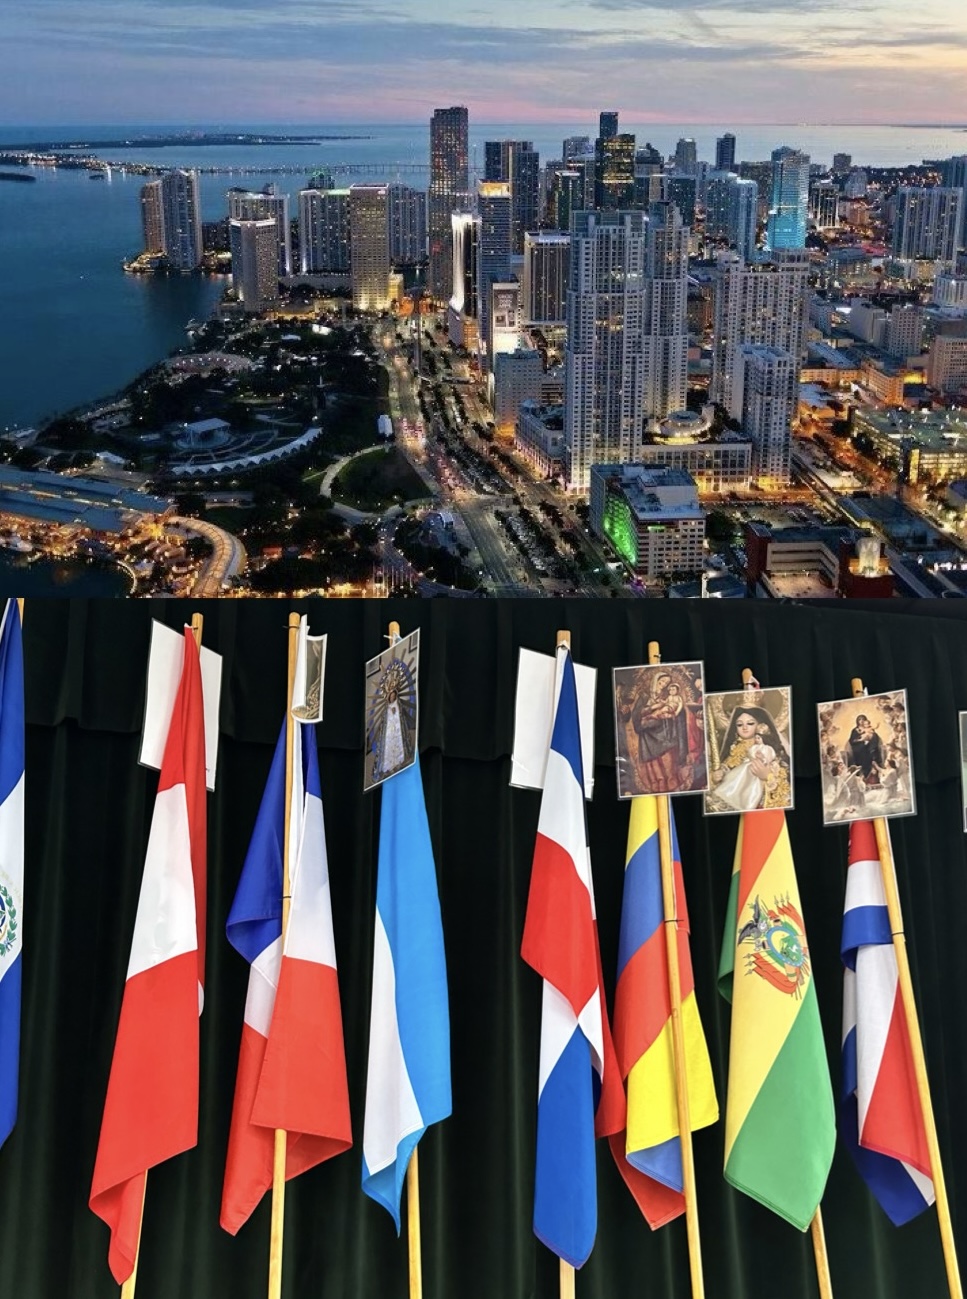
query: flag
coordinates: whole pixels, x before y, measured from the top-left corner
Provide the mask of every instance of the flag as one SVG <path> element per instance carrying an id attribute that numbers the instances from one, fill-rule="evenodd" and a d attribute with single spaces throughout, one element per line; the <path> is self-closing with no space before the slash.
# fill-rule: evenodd
<path id="1" fill-rule="evenodd" d="M 651 1228 L 657 1228 L 684 1212 L 685 1206 L 661 872 L 656 797 L 638 797 L 632 800 L 625 873 L 614 1012 L 614 1041 L 619 1068 L 627 1087 L 627 1127 L 611 1138 L 611 1151 L 624 1177 L 631 1168 L 642 1174 L 638 1202 Z M 692 1131 L 711 1125 L 718 1120 L 718 1107 L 708 1052 L 696 1002 L 689 944 L 689 929 L 677 835 L 669 801 L 670 825 L 678 919 L 677 933 L 690 1124 Z"/>
<path id="2" fill-rule="evenodd" d="M 111 1227 L 110 1269 L 120 1285 L 132 1274 L 136 1258 L 147 1169 L 197 1144 L 199 1068 L 199 1017 L 203 991 L 206 900 L 206 786 L 204 718 L 198 650 L 190 629 L 185 629 L 183 668 L 167 736 L 149 840 L 91 1190 L 90 1208 Z"/>
<path id="3" fill-rule="evenodd" d="M 22 917 L 24 874 L 24 693 L 22 646 L 19 610 L 16 599 L 7 599 L 0 632 L 0 1049 L 0 1145 L 9 1137 L 17 1117 L 21 999 L 21 979 Z"/>
<path id="4" fill-rule="evenodd" d="M 594 1140 L 624 1127 L 624 1102 L 605 1007 L 586 826 L 580 728 L 573 665 L 567 647 L 561 647 L 562 673 L 544 782 L 522 944 L 522 958 L 544 978 L 543 990 L 537 1121 L 537 1142 L 533 1229 L 540 1240 L 570 1265 L 580 1268 L 590 1255 L 596 1232 L 597 1210 Z"/>
<path id="5" fill-rule="evenodd" d="M 372 999 L 363 1145 L 362 1189 L 391 1213 L 399 1233 L 401 1191 L 409 1159 L 428 1126 L 447 1117 L 451 1110 L 449 1011 L 443 935 L 435 869 L 418 758 L 412 765 L 383 782 L 380 821 Z"/>
<path id="6" fill-rule="evenodd" d="M 725 1148 L 725 1179 L 805 1232 L 823 1196 L 835 1145 L 835 1125 L 832 1089 L 788 832 L 782 810 L 765 810 L 741 816 L 720 964 L 720 991 L 732 1004 L 732 1015 Z"/>
<path id="7" fill-rule="evenodd" d="M 220 1218 L 221 1226 L 235 1235 L 273 1183 L 275 1129 L 287 1131 L 286 1180 L 351 1147 L 351 1130 L 344 1044 L 331 911 L 330 886 L 317 751 L 313 732 L 294 722 L 290 830 L 290 912 L 283 946 L 282 915 L 286 753 L 286 728 L 283 724 L 226 928 L 229 941 L 250 965 Z"/>
<path id="8" fill-rule="evenodd" d="M 843 1138 L 870 1189 L 895 1225 L 905 1224 L 935 1201 L 928 1149 L 913 1060 L 908 1026 L 899 986 L 896 961 L 874 829 L 868 820 L 850 824 L 849 858 L 841 954 L 844 965 L 843 1071 L 840 1110 Z"/>

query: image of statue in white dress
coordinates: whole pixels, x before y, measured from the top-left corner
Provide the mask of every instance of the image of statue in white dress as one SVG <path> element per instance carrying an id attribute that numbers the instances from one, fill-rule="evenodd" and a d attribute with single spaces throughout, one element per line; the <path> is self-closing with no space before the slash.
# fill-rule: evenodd
<path id="1" fill-rule="evenodd" d="M 707 811 L 711 813 L 733 812 L 740 813 L 790 805 L 789 765 L 787 750 L 771 716 L 763 707 L 752 705 L 737 708 L 732 715 L 721 749 L 721 762 L 710 772 L 710 789 L 706 799 Z"/>
<path id="2" fill-rule="evenodd" d="M 398 645 L 374 661 L 367 683 L 365 788 L 370 788 L 412 764 L 416 754 L 417 722 L 416 659 L 413 653 L 408 660 Z"/>

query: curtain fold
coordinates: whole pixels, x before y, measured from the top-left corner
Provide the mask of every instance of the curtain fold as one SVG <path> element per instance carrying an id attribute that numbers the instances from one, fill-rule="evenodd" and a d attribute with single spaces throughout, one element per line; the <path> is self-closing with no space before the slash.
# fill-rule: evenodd
<path id="1" fill-rule="evenodd" d="M 796 808 L 788 817 L 834 1087 L 838 1086 L 842 982 L 839 947 L 848 831 L 821 826 L 815 703 L 850 694 L 850 677 L 860 675 L 872 691 L 908 687 L 918 814 L 891 826 L 946 1177 L 963 1265 L 967 1271 L 967 1029 L 965 1023 L 967 880 L 956 712 L 967 709 L 967 622 L 943 603 L 896 601 L 876 610 L 741 602 L 219 602 L 27 601 L 24 628 L 27 705 L 27 854 L 21 1102 L 17 1127 L 0 1153 L 0 1291 L 29 1299 L 110 1299 L 118 1294 L 107 1267 L 107 1231 L 86 1207 L 157 778 L 137 764 L 151 617 L 177 627 L 197 609 L 205 614 L 204 642 L 225 655 L 218 787 L 209 802 L 209 930 L 199 1147 L 149 1174 L 138 1299 L 263 1296 L 268 1258 L 268 1199 L 235 1239 L 218 1228 L 218 1212 L 247 975 L 223 934 L 283 711 L 287 612 L 307 611 L 312 633 L 330 632 L 324 718 L 317 730 L 355 1147 L 288 1185 L 283 1293 L 339 1299 L 406 1296 L 406 1241 L 360 1188 L 380 795 L 362 793 L 363 663 L 384 648 L 389 619 L 421 629 L 421 763 L 440 888 L 449 976 L 453 1054 L 453 1117 L 428 1131 L 420 1146 L 425 1296 L 432 1299 L 553 1299 L 558 1265 L 531 1233 L 541 986 L 519 955 L 540 795 L 508 787 L 519 648 L 553 652 L 556 629 L 570 629 L 575 660 L 598 667 L 595 794 L 588 815 L 605 984 L 612 1005 L 628 811 L 615 795 L 610 668 L 646 661 L 648 640 L 659 640 L 664 660 L 704 658 L 707 689 L 737 688 L 745 665 L 764 683 L 793 685 Z M 757 1299 L 764 1292 L 809 1299 L 817 1295 L 810 1240 L 724 1184 L 722 1122 L 694 1137 L 708 1299 Z M 894 1299 L 946 1294 L 935 1211 L 898 1230 L 891 1227 L 843 1152 L 838 1150 L 823 1207 L 836 1294 Z M 682 796 L 674 802 L 691 922 L 696 989 L 721 1103 L 727 1074 L 730 1014 L 716 993 L 716 971 L 738 819 L 701 817 L 701 797 Z M 638 1293 L 685 1299 L 690 1294 L 683 1220 L 651 1234 L 599 1142 L 599 1223 L 596 1247 L 576 1283 L 581 1299 Z"/>

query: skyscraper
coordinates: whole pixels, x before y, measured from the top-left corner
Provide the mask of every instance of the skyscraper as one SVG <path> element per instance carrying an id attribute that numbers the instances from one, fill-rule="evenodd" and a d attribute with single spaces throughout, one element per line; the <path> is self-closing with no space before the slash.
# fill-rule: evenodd
<path id="1" fill-rule="evenodd" d="M 388 186 L 390 258 L 393 265 L 420 263 L 426 258 L 427 242 L 427 196 L 424 192 L 399 183 Z"/>
<path id="2" fill-rule="evenodd" d="M 720 171 L 734 171 L 736 138 L 733 133 L 726 133 L 716 139 L 715 170 Z"/>
<path id="3" fill-rule="evenodd" d="M 538 229 L 540 213 L 540 158 L 530 141 L 503 140 L 485 142 L 485 180 L 489 182 L 502 182 L 510 185 L 512 220 L 512 251 L 516 256 L 523 253 L 525 232 Z"/>
<path id="4" fill-rule="evenodd" d="M 730 414 L 741 422 L 743 431 L 753 443 L 752 474 L 761 484 L 788 484 L 790 474 L 791 429 L 798 401 L 798 363 L 787 351 L 771 346 L 744 344 L 736 349 Z"/>
<path id="5" fill-rule="evenodd" d="M 451 345 L 475 351 L 478 345 L 479 315 L 478 287 L 480 219 L 477 215 L 467 212 L 452 214 L 453 286 L 448 308 L 448 331 Z"/>
<path id="6" fill-rule="evenodd" d="M 350 188 L 349 212 L 350 218 L 350 257 L 353 306 L 358 310 L 383 311 L 390 305 L 389 282 L 390 268 L 388 185 L 372 185 L 355 185 Z"/>
<path id="7" fill-rule="evenodd" d="M 772 251 L 805 248 L 809 179 L 809 157 L 800 151 L 784 146 L 772 152 L 772 191 L 767 226 L 767 247 Z"/>
<path id="8" fill-rule="evenodd" d="M 616 211 L 633 206 L 635 189 L 635 135 L 620 133 L 598 139 L 596 147 L 595 192 L 595 206 L 601 210 Z"/>
<path id="9" fill-rule="evenodd" d="M 468 111 L 465 106 L 435 109 L 430 124 L 430 181 L 428 205 L 429 251 L 428 291 L 431 298 L 444 303 L 450 295 L 452 284 L 452 233 L 451 216 L 453 212 L 466 209 L 469 201 L 469 178 Z"/>
<path id="10" fill-rule="evenodd" d="M 349 189 L 307 189 L 299 192 L 299 223 L 300 269 L 303 274 L 328 273 L 348 274 L 350 266 Z"/>
<path id="11" fill-rule="evenodd" d="M 594 147 L 589 136 L 581 136 L 579 137 L 568 137 L 563 140 L 562 155 L 563 163 L 567 166 L 578 160 L 582 160 L 594 154 Z"/>
<path id="12" fill-rule="evenodd" d="M 809 189 L 809 214 L 818 230 L 834 229 L 838 223 L 838 204 L 839 192 L 836 184 L 828 180 L 820 180 L 812 183 Z"/>
<path id="13" fill-rule="evenodd" d="M 624 463 L 634 460 L 641 442 L 644 406 L 644 336 L 646 235 L 644 213 L 626 212 L 580 212 L 572 217 L 570 277 L 567 312 L 568 335 L 565 362 L 565 470 L 569 489 L 587 492 L 592 463 Z"/>
<path id="14" fill-rule="evenodd" d="M 183 272 L 198 268 L 202 260 L 203 242 L 198 175 L 196 171 L 175 170 L 144 186 L 141 191 L 142 219 L 145 243 L 145 251 L 163 253 L 173 268 Z"/>
<path id="15" fill-rule="evenodd" d="M 804 250 L 773 254 L 771 261 L 747 265 L 735 254 L 725 254 L 718 259 L 713 290 L 713 326 L 711 400 L 731 410 L 737 350 L 743 343 L 777 348 L 793 356 L 798 376 L 803 351 L 807 301 L 808 255 Z"/>
<path id="16" fill-rule="evenodd" d="M 943 182 L 946 187 L 960 190 L 962 195 L 960 206 L 960 218 L 956 249 L 961 250 L 967 247 L 967 154 L 952 157 L 945 162 L 943 169 Z"/>
<path id="17" fill-rule="evenodd" d="M 570 268 L 570 235 L 561 233 L 530 232 L 525 235 L 522 295 L 522 323 L 551 327 L 563 326 L 566 319 L 567 291 Z"/>
<path id="18" fill-rule="evenodd" d="M 480 343 L 484 364 L 488 364 L 491 356 L 491 315 L 492 309 L 491 288 L 494 283 L 504 283 L 510 280 L 510 268 L 512 229 L 511 189 L 507 182 L 482 181 L 478 183 L 477 208 L 480 221 L 478 278 L 479 316 Z"/>
<path id="19" fill-rule="evenodd" d="M 259 193 L 236 188 L 228 190 L 229 210 L 229 220 L 256 221 L 271 218 L 276 222 L 277 234 L 277 276 L 282 277 L 292 274 L 292 255 L 289 198 L 288 193 L 282 193 L 276 185 L 268 184 Z"/>
<path id="20" fill-rule="evenodd" d="M 733 173 L 712 172 L 709 176 L 706 192 L 706 239 L 724 240 L 737 251 L 744 261 L 751 261 L 756 249 L 758 189 L 754 181 L 740 178 Z"/>
<path id="21" fill-rule="evenodd" d="M 674 160 L 675 170 L 683 175 L 694 175 L 697 162 L 697 147 L 694 138 L 681 138 L 677 141 Z"/>
<path id="22" fill-rule="evenodd" d="M 278 238 L 277 223 L 273 217 L 253 220 L 230 218 L 229 229 L 232 264 L 233 286 L 246 312 L 261 312 L 278 299 Z"/>
<path id="23" fill-rule="evenodd" d="M 651 204 L 645 228 L 644 300 L 642 317 L 643 345 L 642 412 L 646 420 L 662 420 L 671 412 L 684 409 L 686 404 L 688 350 L 687 305 L 689 232 L 675 203 L 664 201 Z"/>
<path id="24" fill-rule="evenodd" d="M 602 140 L 612 138 L 618 134 L 619 124 L 619 115 L 617 111 L 604 111 L 599 113 L 599 129 L 598 138 Z"/>
<path id="25" fill-rule="evenodd" d="M 548 221 L 557 230 L 567 232 L 570 228 L 571 212 L 582 210 L 589 206 L 585 201 L 585 176 L 583 172 L 575 169 L 567 169 L 555 173 L 548 197 Z"/>
<path id="26" fill-rule="evenodd" d="M 958 188 L 936 186 L 932 187 L 900 187 L 897 191 L 892 250 L 893 257 L 900 261 L 928 261 L 939 262 L 949 268 L 955 260 L 957 239 L 961 226 L 961 210 L 964 199 L 964 191 Z"/>

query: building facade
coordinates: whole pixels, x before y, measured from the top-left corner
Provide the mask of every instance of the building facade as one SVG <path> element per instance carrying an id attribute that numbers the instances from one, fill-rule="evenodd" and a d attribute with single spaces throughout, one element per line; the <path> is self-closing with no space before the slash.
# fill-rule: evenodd
<path id="1" fill-rule="evenodd" d="M 639 465 L 601 465 L 593 466 L 591 475 L 589 521 L 593 532 L 609 541 L 616 553 L 636 576 L 651 578 L 698 573 L 702 570 L 705 529 L 705 518 L 698 501 L 696 486 L 690 475 L 678 469 L 662 468 L 646 469 Z"/>
<path id="2" fill-rule="evenodd" d="M 800 151 L 784 146 L 772 152 L 772 185 L 767 227 L 767 247 L 772 251 L 805 248 L 809 183 L 809 157 Z"/>
<path id="3" fill-rule="evenodd" d="M 308 189 L 299 192 L 299 263 L 302 274 L 334 273 L 348 274 L 350 267 L 350 254 L 349 189 Z"/>
<path id="4" fill-rule="evenodd" d="M 798 403 L 798 365 L 791 353 L 775 347 L 743 345 L 737 349 L 731 413 L 741 421 L 743 431 L 752 444 L 752 475 L 760 485 L 777 486 L 790 482 L 791 430 Z"/>
<path id="5" fill-rule="evenodd" d="M 146 252 L 163 253 L 173 268 L 185 272 L 196 269 L 202 261 L 203 240 L 198 172 L 189 170 L 175 170 L 144 186 L 141 191 L 142 221 Z"/>
<path id="6" fill-rule="evenodd" d="M 228 191 L 229 219 L 241 221 L 259 221 L 270 219 L 275 220 L 277 235 L 277 277 L 281 278 L 292 274 L 292 246 L 289 201 L 288 193 L 282 193 L 275 184 L 268 184 L 262 191 L 254 192 L 235 188 Z"/>
<path id="7" fill-rule="evenodd" d="M 389 236 L 389 198 L 387 185 L 357 185 L 350 188 L 349 212 L 350 216 L 350 252 L 352 299 L 356 310 L 386 311 L 390 304 L 390 276 L 391 266 Z"/>
<path id="8" fill-rule="evenodd" d="M 570 234 L 540 232 L 525 234 L 522 303 L 522 324 L 549 327 L 560 327 L 566 322 L 567 293 L 570 264 Z"/>
<path id="9" fill-rule="evenodd" d="M 924 187 L 902 186 L 897 190 L 892 248 L 893 259 L 901 262 L 928 261 L 940 263 L 945 269 L 951 269 L 956 255 L 964 193 L 962 189 L 943 186 Z"/>
<path id="10" fill-rule="evenodd" d="M 469 205 L 469 124 L 467 107 L 456 106 L 434 110 L 430 126 L 430 180 L 428 202 L 429 265 L 427 287 L 431 298 L 439 302 L 447 301 L 452 287 L 452 235 L 451 216 L 454 211 L 466 210 Z"/>
<path id="11" fill-rule="evenodd" d="M 265 310 L 278 299 L 278 229 L 274 217 L 250 220 L 232 218 L 229 222 L 229 229 L 232 264 L 233 286 L 246 312 L 258 313 Z"/>

